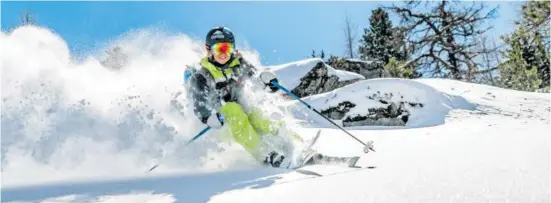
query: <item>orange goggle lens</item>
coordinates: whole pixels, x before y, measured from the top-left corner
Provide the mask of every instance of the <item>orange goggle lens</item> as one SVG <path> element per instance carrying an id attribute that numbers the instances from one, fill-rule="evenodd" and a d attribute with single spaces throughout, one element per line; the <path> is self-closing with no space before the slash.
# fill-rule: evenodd
<path id="1" fill-rule="evenodd" d="M 211 48 L 211 52 L 215 55 L 219 56 L 224 54 L 229 56 L 232 52 L 233 54 L 234 46 L 230 43 L 224 42 L 222 43 L 217 43 L 212 45 Z"/>

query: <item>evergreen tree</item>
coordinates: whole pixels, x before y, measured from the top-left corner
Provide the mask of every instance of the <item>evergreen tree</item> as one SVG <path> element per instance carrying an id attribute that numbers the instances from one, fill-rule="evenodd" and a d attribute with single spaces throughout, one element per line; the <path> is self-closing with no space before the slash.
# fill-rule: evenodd
<path id="1" fill-rule="evenodd" d="M 542 81 L 541 88 L 549 87 L 550 83 L 549 56 L 550 52 L 549 50 L 550 42 L 550 30 L 549 30 L 551 14 L 550 3 L 549 1 L 528 1 L 522 6 L 521 13 L 522 19 L 516 23 L 526 31 L 520 33 L 514 34 L 507 40 L 521 40 L 526 43 L 520 45 L 523 52 L 523 57 L 526 61 L 529 67 L 536 66 L 539 77 Z"/>
<path id="2" fill-rule="evenodd" d="M 388 15 L 388 13 L 381 8 L 376 8 L 378 9 L 373 10 L 370 19 L 370 27 L 365 29 L 360 42 L 359 53 L 361 59 L 368 60 L 374 60 L 381 61 L 385 64 L 389 62 L 390 58 L 395 57 L 400 58 L 398 52 L 395 48 L 394 36 L 392 23 Z"/>
<path id="3" fill-rule="evenodd" d="M 550 15 L 549 2 L 537 1 L 533 2 L 527 2 L 522 6 L 521 15 L 521 20 L 517 22 L 517 29 L 510 35 L 503 37 L 504 41 L 512 47 L 513 43 L 518 43 L 519 46 L 522 53 L 522 59 L 526 62 L 527 66 L 526 67 L 530 69 L 534 66 L 537 70 L 537 74 L 542 83 L 540 84 L 540 88 L 545 88 L 550 86 L 550 72 L 549 68 L 550 64 L 549 53 L 549 21 Z"/>
<path id="4" fill-rule="evenodd" d="M 538 31 L 543 37 L 547 42 L 546 43 L 548 46 L 549 44 L 550 33 L 549 26 L 551 18 L 550 16 L 551 14 L 550 1 L 528 1 L 522 6 L 521 11 L 522 19 L 521 24 L 527 29 L 531 31 Z"/>
<path id="5" fill-rule="evenodd" d="M 549 47 L 545 45 L 544 40 L 538 33 L 536 33 L 533 50 L 534 50 L 534 59 L 537 59 L 531 65 L 535 66 L 537 69 L 537 73 L 539 78 L 542 82 L 540 86 L 540 88 L 549 88 L 550 84 L 550 53 L 548 48 Z"/>
<path id="6" fill-rule="evenodd" d="M 515 38 L 520 40 L 510 40 L 511 49 L 506 50 L 505 56 L 507 60 L 498 65 L 501 75 L 501 85 L 502 87 L 525 91 L 534 91 L 540 87 L 541 81 L 538 76 L 537 71 L 537 67 L 531 66 L 526 61 L 524 52 L 522 47 L 523 39 L 526 39 L 525 32 L 522 28 L 519 28 L 516 33 L 513 34 L 514 36 L 521 35 Z"/>

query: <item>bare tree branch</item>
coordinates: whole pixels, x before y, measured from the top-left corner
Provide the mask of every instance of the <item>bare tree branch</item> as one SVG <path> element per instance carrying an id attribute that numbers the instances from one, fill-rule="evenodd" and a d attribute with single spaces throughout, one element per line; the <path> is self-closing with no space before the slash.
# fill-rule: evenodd
<path id="1" fill-rule="evenodd" d="M 421 61 L 428 73 L 470 81 L 474 79 L 481 65 L 477 58 L 483 54 L 497 51 L 497 48 L 481 50 L 477 48 L 477 38 L 493 28 L 490 26 L 480 26 L 487 20 L 493 18 L 493 9 L 489 12 L 485 13 L 486 6 L 481 3 L 472 3 L 467 5 L 454 1 L 447 1 L 444 0 L 436 2 L 427 2 L 425 6 L 431 6 L 428 12 L 426 8 L 420 11 L 415 9 L 420 7 L 419 2 L 407 1 L 404 6 L 399 6 L 393 5 L 386 8 L 397 14 L 401 19 L 401 23 L 409 33 L 407 39 L 408 43 L 416 49 L 414 50 L 419 57 L 415 57 L 413 61 Z"/>

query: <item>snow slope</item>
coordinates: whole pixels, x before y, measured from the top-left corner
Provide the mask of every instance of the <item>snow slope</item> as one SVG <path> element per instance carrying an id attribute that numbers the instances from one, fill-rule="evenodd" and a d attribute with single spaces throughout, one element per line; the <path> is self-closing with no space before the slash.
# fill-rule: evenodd
<path id="1" fill-rule="evenodd" d="M 319 58 L 310 58 L 312 59 L 307 59 L 290 63 L 272 66 L 267 66 L 270 70 L 274 71 L 281 82 L 280 83 L 290 90 L 295 88 L 301 83 L 300 78 L 304 77 L 307 73 L 311 71 L 318 63 L 323 63 L 323 60 Z M 356 73 L 341 70 L 337 70 L 330 66 L 326 65 L 328 72 L 328 76 L 336 75 L 339 79 L 339 81 L 346 81 L 356 79 L 365 79 L 363 76 Z"/>
<path id="2" fill-rule="evenodd" d="M 350 130 L 361 139 L 375 141 L 376 152 L 365 155 L 360 161 L 360 165 L 376 165 L 377 169 L 352 171 L 339 173 L 337 169 L 326 169 L 327 176 L 316 178 L 277 169 L 254 169 L 212 173 L 141 177 L 125 180 L 111 180 L 3 188 L 2 197 L 5 202 L 46 200 L 60 202 L 118 202 L 126 200 L 136 202 L 404 202 L 550 202 L 549 151 L 550 110 L 548 94 L 520 92 L 447 80 L 426 79 L 411 83 L 425 84 L 453 95 L 460 95 L 479 107 L 475 110 L 453 109 L 447 115 L 443 124 L 431 127 L 381 130 Z M 324 129 L 317 146 L 318 150 L 333 155 L 344 155 L 361 154 L 361 146 L 337 129 Z M 305 129 L 310 136 L 316 129 Z M 488 100 L 489 94 L 497 96 Z"/>
<path id="3" fill-rule="evenodd" d="M 327 175 L 318 178 L 280 169 L 260 168 L 235 146 L 220 145 L 213 134 L 205 136 L 187 148 L 181 148 L 182 143 L 203 127 L 194 123 L 186 110 L 174 109 L 170 102 L 178 91 L 181 80 L 181 64 L 193 63 L 191 59 L 182 59 L 182 55 L 199 57 L 202 53 L 195 50 L 202 44 L 183 36 L 138 33 L 123 39 L 123 44 L 130 52 L 131 67 L 118 73 L 105 70 L 92 55 L 82 63 L 65 59 L 70 56 L 62 39 L 47 30 L 27 26 L 11 34 L 2 34 L 0 50 L 2 69 L 2 202 L 77 202 L 81 203 L 136 202 L 383 202 L 550 202 L 550 94 L 515 91 L 449 80 L 429 79 L 413 80 L 379 79 L 353 84 L 328 93 L 307 98 L 314 104 L 334 93 L 353 100 L 366 85 L 387 91 L 407 90 L 401 93 L 408 99 L 428 102 L 434 109 L 417 111 L 416 126 L 351 129 L 351 133 L 365 141 L 374 140 L 376 152 L 363 155 L 359 165 L 376 165 L 374 170 L 347 170 L 331 167 L 311 167 Z M 363 153 L 360 145 L 341 131 L 325 125 L 316 147 L 319 151 L 332 155 L 359 155 Z M 148 175 L 144 173 L 161 155 L 174 154 L 163 166 Z M 311 138 L 319 127 L 295 129 L 306 138 Z"/>

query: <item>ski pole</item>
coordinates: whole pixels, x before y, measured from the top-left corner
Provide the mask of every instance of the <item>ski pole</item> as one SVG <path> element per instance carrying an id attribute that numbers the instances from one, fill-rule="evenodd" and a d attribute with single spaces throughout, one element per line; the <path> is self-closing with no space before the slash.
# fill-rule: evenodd
<path id="1" fill-rule="evenodd" d="M 369 141 L 368 143 L 365 143 L 350 133 L 340 126 L 338 125 L 328 118 L 322 115 L 320 112 L 304 101 L 302 100 L 292 92 L 285 88 L 277 82 L 276 81 L 272 81 L 271 83 L 283 91 L 287 94 L 294 98 L 294 99 L 299 101 L 307 107 L 312 110 L 319 115 L 340 129 L 360 143 L 365 146 L 363 150 L 364 150 L 365 154 L 369 152 L 369 150 L 375 151 L 373 148 L 373 141 Z"/>
<path id="2" fill-rule="evenodd" d="M 185 147 L 204 134 L 209 130 L 212 128 L 209 127 L 207 127 L 201 131 L 195 136 L 191 139 L 185 143 L 184 147 Z M 162 163 L 160 162 L 164 159 L 161 159 L 161 161 L 149 169 L 146 173 L 148 173 L 155 169 L 156 168 Z"/>

